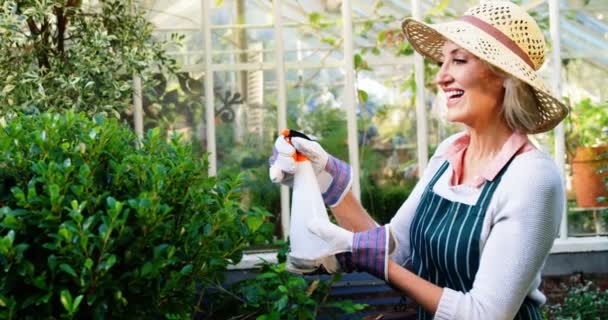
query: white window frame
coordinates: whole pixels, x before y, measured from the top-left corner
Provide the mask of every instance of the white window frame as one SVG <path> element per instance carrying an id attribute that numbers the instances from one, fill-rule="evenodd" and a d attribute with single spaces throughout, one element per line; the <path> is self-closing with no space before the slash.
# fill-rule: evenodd
<path id="1" fill-rule="evenodd" d="M 277 74 L 278 113 L 277 132 L 286 126 L 286 83 L 285 74 L 287 70 L 334 68 L 343 68 L 345 72 L 343 104 L 347 109 L 347 119 L 349 159 L 354 171 L 353 191 L 358 198 L 360 193 L 357 133 L 357 125 L 355 109 L 355 74 L 352 66 L 354 57 L 351 8 L 351 0 L 342 0 L 342 11 L 344 46 L 343 61 L 329 60 L 322 62 L 285 62 L 283 45 L 282 0 L 273 0 L 273 25 L 238 25 L 238 27 L 274 28 L 275 42 L 275 62 L 258 63 L 212 64 L 211 54 L 204 53 L 204 65 L 189 65 L 182 67 L 183 71 L 205 71 L 205 95 L 207 139 L 209 156 L 209 175 L 213 176 L 217 175 L 217 163 L 214 116 L 213 71 L 275 70 Z M 428 134 L 426 124 L 427 117 L 424 104 L 424 71 L 423 58 L 417 53 L 412 57 L 385 59 L 368 61 L 370 66 L 413 64 L 416 72 L 417 101 L 416 105 L 417 123 L 424 124 L 417 126 L 418 161 L 421 170 L 425 169 L 428 159 Z M 560 233 L 551 250 L 552 254 L 574 252 L 608 251 L 608 237 L 595 236 L 578 238 L 568 236 L 567 209 L 563 214 Z M 559 0 L 547 0 L 549 5 L 551 38 L 554 49 L 551 53 L 552 69 L 558 76 L 553 76 L 552 89 L 557 96 L 561 96 L 561 54 L 559 25 Z M 246 253 L 240 263 L 231 269 L 247 269 L 255 267 L 260 261 L 276 262 L 276 249 Z M 562 176 L 565 185 L 565 136 L 563 123 L 555 128 L 555 143 L 554 158 Z M 203 34 L 205 51 L 210 52 L 212 47 L 211 30 L 217 28 L 236 27 L 232 26 L 211 26 L 209 22 L 210 1 L 202 0 L 202 23 L 201 30 Z M 289 232 L 289 189 L 281 186 L 281 224 L 286 238 Z M 416 18 L 421 19 L 421 0 L 411 0 L 412 15 Z M 135 104 L 140 106 L 141 87 L 135 76 Z M 546 2 L 545 0 L 538 0 L 525 5 L 528 10 Z M 142 112 L 134 113 L 135 123 L 142 123 Z"/>

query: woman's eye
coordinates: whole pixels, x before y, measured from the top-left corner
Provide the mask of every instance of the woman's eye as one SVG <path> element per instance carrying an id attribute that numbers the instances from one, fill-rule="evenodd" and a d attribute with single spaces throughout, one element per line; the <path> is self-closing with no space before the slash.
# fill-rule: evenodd
<path id="1" fill-rule="evenodd" d="M 466 62 L 466 60 L 462 59 L 453 59 L 454 63 L 459 64 L 465 64 Z"/>

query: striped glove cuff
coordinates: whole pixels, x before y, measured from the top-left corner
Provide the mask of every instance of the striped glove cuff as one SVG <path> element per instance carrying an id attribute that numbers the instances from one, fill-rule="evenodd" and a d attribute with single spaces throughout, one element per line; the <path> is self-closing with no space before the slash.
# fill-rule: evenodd
<path id="1" fill-rule="evenodd" d="M 329 155 L 325 170 L 332 178 L 331 182 L 329 186 L 322 195 L 325 203 L 330 207 L 334 207 L 340 203 L 350 188 L 352 183 L 352 168 L 346 163 L 330 155 Z"/>
<path id="2" fill-rule="evenodd" d="M 387 269 L 388 265 L 389 237 L 389 228 L 386 226 L 379 227 L 362 232 L 355 233 L 353 236 L 352 260 L 357 270 L 367 272 L 383 280 L 388 281 L 388 274 Z"/>

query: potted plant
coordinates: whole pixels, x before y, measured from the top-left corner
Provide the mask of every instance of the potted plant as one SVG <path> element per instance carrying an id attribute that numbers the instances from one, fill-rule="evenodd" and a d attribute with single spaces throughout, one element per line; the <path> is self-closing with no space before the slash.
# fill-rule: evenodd
<path id="1" fill-rule="evenodd" d="M 603 133 L 608 127 L 608 102 L 596 103 L 588 98 L 576 103 L 571 103 L 571 112 L 568 123 L 568 132 L 567 143 L 568 155 L 572 169 L 572 185 L 576 195 L 577 206 L 587 208 L 607 206 L 606 195 L 607 191 L 604 180 L 608 176 L 608 172 L 599 169 L 608 166 L 608 144 Z"/>

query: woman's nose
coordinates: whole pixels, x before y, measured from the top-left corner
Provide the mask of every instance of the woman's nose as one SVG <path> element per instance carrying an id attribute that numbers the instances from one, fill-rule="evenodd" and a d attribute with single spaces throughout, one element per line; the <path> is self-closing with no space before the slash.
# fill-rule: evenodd
<path id="1" fill-rule="evenodd" d="M 440 67 L 440 68 L 438 72 L 435 77 L 435 84 L 439 86 L 445 85 L 450 83 L 453 79 L 453 78 L 450 74 L 447 65 L 447 63 L 443 63 Z"/>

